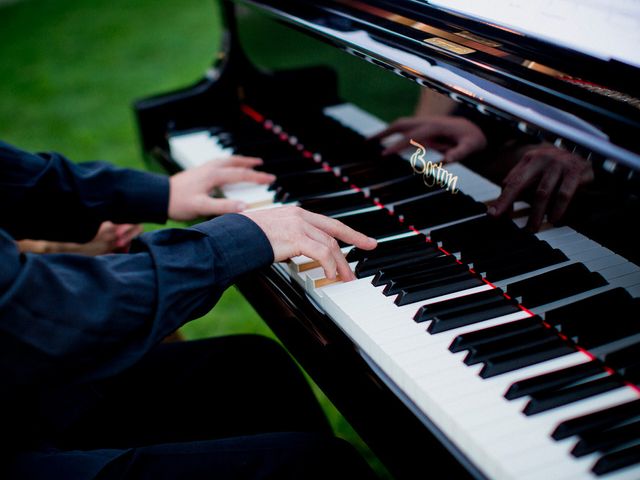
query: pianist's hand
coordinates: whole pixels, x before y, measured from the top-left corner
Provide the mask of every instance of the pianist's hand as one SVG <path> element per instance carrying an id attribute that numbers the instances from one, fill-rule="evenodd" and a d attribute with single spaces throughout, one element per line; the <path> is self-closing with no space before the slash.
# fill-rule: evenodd
<path id="1" fill-rule="evenodd" d="M 273 248 L 275 262 L 282 261 L 300 255 L 304 255 L 320 262 L 327 278 L 332 279 L 336 278 L 336 271 L 343 281 L 349 281 L 355 278 L 336 240 L 336 238 L 360 248 L 368 250 L 375 248 L 377 244 L 376 240 L 354 230 L 337 220 L 307 211 L 298 207 L 287 207 L 289 206 L 243 213 L 256 223 L 265 233 Z"/>
<path id="2" fill-rule="evenodd" d="M 375 135 L 372 139 L 381 140 L 393 134 L 401 134 L 404 138 L 390 145 L 383 151 L 383 155 L 388 155 L 400 152 L 410 146 L 409 141 L 411 139 L 437 150 L 444 154 L 443 162 L 447 163 L 461 160 L 470 155 L 485 148 L 487 144 L 487 140 L 480 128 L 466 118 L 448 115 L 423 116 L 425 117 L 416 116 L 397 119 L 385 130 Z"/>
<path id="3" fill-rule="evenodd" d="M 515 201 L 527 190 L 535 188 L 532 210 L 526 227 L 533 231 L 538 231 L 546 213 L 550 223 L 554 223 L 560 220 L 564 215 L 578 188 L 592 181 L 595 176 L 590 162 L 577 155 L 550 145 L 544 145 L 535 147 L 526 152 L 520 160 L 505 178 L 501 195 L 488 210 L 489 215 L 499 216 L 507 212 Z"/>
<path id="4" fill-rule="evenodd" d="M 210 194 L 214 188 L 228 184 L 240 182 L 252 182 L 262 184 L 272 183 L 275 179 L 273 175 L 251 169 L 263 163 L 259 158 L 232 156 L 227 159 L 210 161 L 198 167 L 180 172 L 170 177 L 170 191 L 168 215 L 172 220 L 191 220 L 196 218 L 242 211 L 247 207 L 241 202 L 225 199 L 212 198 Z"/>

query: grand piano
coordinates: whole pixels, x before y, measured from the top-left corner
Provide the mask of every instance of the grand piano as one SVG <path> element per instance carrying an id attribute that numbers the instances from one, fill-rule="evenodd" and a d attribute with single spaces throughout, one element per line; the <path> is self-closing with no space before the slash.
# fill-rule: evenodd
<path id="1" fill-rule="evenodd" d="M 328 283 L 318 265 L 302 256 L 238 280 L 238 288 L 396 478 L 436 477 L 436 466 L 450 478 L 533 479 L 640 479 L 640 277 L 637 224 L 640 165 L 640 5 L 636 2 L 510 1 L 328 0 L 306 1 L 244 0 L 213 5 L 222 20 L 222 33 L 212 66 L 196 84 L 135 102 L 144 155 L 150 166 L 172 172 L 232 153 L 260 156 L 266 161 L 262 168 L 279 176 L 271 187 L 242 184 L 224 187 L 222 195 L 243 200 L 256 209 L 291 203 L 338 219 L 380 240 L 373 254 L 342 246 L 358 280 Z M 368 139 L 396 118 L 412 114 L 421 91 L 427 89 L 454 101 L 480 125 L 509 132 L 521 142 L 546 142 L 590 160 L 597 180 L 577 196 L 564 225 L 545 225 L 536 235 L 525 230 L 528 203 L 518 202 L 511 218 L 488 218 L 486 204 L 500 195 L 499 181 L 483 168 L 494 160 L 489 150 L 468 163 L 445 166 L 458 179 L 456 195 L 441 185 L 426 185 L 405 154 L 381 158 L 381 145 Z M 437 164 L 440 154 L 427 148 L 426 159 Z"/>

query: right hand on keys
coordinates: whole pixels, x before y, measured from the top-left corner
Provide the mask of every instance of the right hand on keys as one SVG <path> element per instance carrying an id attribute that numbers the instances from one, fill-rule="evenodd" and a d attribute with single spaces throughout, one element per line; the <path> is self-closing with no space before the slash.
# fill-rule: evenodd
<path id="1" fill-rule="evenodd" d="M 304 255 L 320 262 L 327 278 L 332 280 L 336 278 L 336 272 L 342 281 L 349 281 L 355 278 L 336 239 L 352 244 L 361 249 L 370 250 L 375 248 L 377 244 L 376 240 L 354 230 L 337 220 L 307 211 L 298 207 L 288 207 L 282 207 L 241 213 L 251 219 L 263 230 L 271 244 L 276 262 L 283 261 L 299 255 Z"/>

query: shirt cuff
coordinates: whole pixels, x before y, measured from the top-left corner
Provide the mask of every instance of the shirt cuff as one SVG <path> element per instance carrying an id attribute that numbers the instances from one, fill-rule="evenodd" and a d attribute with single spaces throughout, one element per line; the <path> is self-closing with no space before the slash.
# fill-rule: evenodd
<path id="1" fill-rule="evenodd" d="M 114 212 L 122 213 L 126 212 L 126 223 L 132 223 L 148 222 L 163 224 L 167 221 L 168 215 L 169 193 L 169 178 L 164 175 L 146 172 L 128 170 L 118 181 L 118 191 L 115 197 Z"/>
<path id="2" fill-rule="evenodd" d="M 207 235 L 212 243 L 213 247 L 223 260 L 225 264 L 221 270 L 232 278 L 272 264 L 274 260 L 274 254 L 270 242 L 260 227 L 246 216 L 239 214 L 227 214 L 196 225 L 192 228 Z"/>

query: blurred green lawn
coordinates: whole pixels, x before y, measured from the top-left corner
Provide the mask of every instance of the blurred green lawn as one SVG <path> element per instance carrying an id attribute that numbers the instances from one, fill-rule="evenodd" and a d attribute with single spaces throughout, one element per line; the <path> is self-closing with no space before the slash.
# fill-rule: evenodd
<path id="1" fill-rule="evenodd" d="M 135 2 L 120 0 L 96 0 L 89 2 L 78 0 L 24 0 L 0 5 L 0 138 L 24 149 L 34 151 L 58 150 L 76 161 L 103 159 L 121 166 L 144 169 L 130 102 L 135 99 L 187 85 L 197 80 L 209 65 L 217 45 L 218 13 L 213 0 L 139 0 Z M 230 289 L 210 314 L 184 327 L 183 332 L 188 339 L 244 332 L 259 333 L 272 336 L 270 331 L 235 289 Z M 316 388 L 337 434 L 354 442 L 386 477 L 384 471 L 343 419 Z M 147 229 L 158 228 L 148 224 Z"/>

